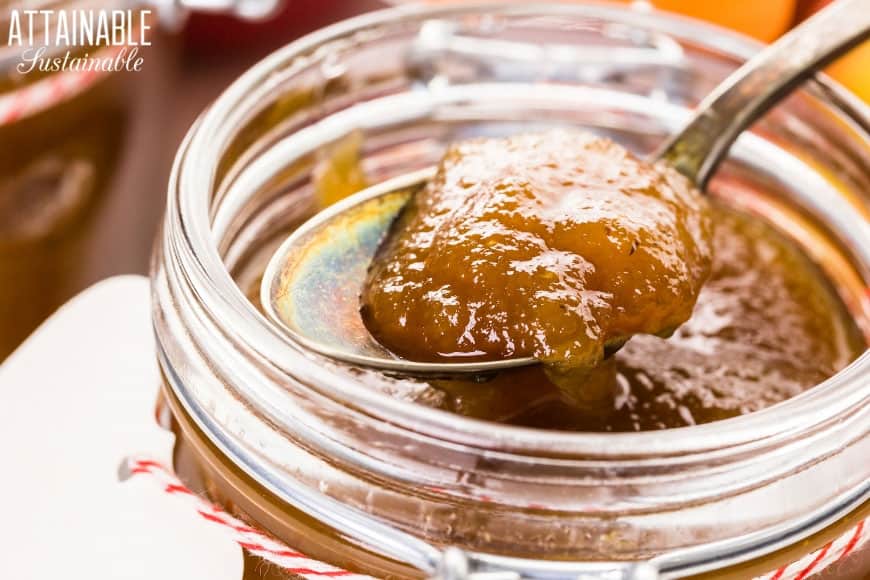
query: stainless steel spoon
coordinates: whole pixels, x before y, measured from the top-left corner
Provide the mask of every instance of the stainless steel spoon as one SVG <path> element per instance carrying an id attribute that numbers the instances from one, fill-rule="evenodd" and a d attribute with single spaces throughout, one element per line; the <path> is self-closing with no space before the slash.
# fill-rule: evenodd
<path id="1" fill-rule="evenodd" d="M 277 250 L 265 271 L 261 287 L 261 302 L 268 317 L 282 327 L 291 338 L 313 351 L 351 364 L 410 375 L 437 376 L 478 375 L 513 367 L 535 364 L 537 360 L 528 357 L 484 362 L 429 363 L 398 358 L 375 341 L 366 330 L 359 315 L 359 299 L 368 266 L 393 219 L 416 190 L 434 175 L 434 167 L 394 178 L 364 190 L 326 209 L 298 228 Z M 702 189 L 739 134 L 775 103 L 821 67 L 870 36 L 870 0 L 837 0 L 754 57 L 731 75 L 700 103 L 691 121 L 652 157 L 667 161 Z"/>

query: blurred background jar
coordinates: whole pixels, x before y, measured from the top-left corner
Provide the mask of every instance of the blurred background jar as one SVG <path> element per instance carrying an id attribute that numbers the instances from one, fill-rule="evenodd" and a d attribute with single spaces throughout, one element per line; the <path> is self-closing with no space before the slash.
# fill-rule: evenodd
<path id="1" fill-rule="evenodd" d="M 148 252 L 163 205 L 165 175 L 171 161 L 170 151 L 162 145 L 172 47 L 157 35 L 150 35 L 151 46 L 138 47 L 144 64 L 139 72 L 19 72 L 17 65 L 22 62 L 22 49 L 7 40 L 12 11 L 19 8 L 46 8 L 68 10 L 84 8 L 84 3 L 74 1 L 59 3 L 10 3 L 0 14 L 0 140 L 0 361 L 54 309 L 85 287 L 114 273 L 143 271 L 147 264 Z M 94 58 L 110 57 L 119 47 L 99 46 L 71 46 L 70 55 L 90 54 Z M 47 47 L 47 56 L 62 56 L 66 49 Z"/>
<path id="2" fill-rule="evenodd" d="M 167 182 L 173 154 L 196 116 L 231 80 L 270 51 L 307 32 L 356 13 L 381 6 L 376 0 L 297 0 L 277 4 L 277 0 L 191 1 L 201 12 L 158 15 L 154 6 L 143 6 L 134 13 L 149 10 L 150 46 L 141 46 L 142 71 L 93 74 L 18 72 L 22 48 L 9 45 L 11 12 L 22 9 L 95 10 L 130 8 L 120 0 L 33 1 L 0 2 L 0 362 L 49 315 L 81 290 L 106 277 L 126 273 L 146 273 L 150 251 L 165 202 Z M 86 52 L 95 57 L 106 56 L 112 47 L 68 47 L 73 55 Z"/>

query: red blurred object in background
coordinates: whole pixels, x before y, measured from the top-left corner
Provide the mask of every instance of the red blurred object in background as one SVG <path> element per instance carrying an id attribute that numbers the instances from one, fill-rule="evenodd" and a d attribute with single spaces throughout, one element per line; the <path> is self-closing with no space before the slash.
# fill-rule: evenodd
<path id="1" fill-rule="evenodd" d="M 275 15 L 265 20 L 250 22 L 224 15 L 197 13 L 191 15 L 184 32 L 184 47 L 186 52 L 202 56 L 220 56 L 229 52 L 262 52 L 282 45 L 309 32 L 346 18 L 384 6 L 384 4 L 375 0 L 283 0 L 283 5 Z"/>
<path id="2" fill-rule="evenodd" d="M 811 15 L 831 2 L 831 0 L 798 0 L 798 5 L 796 15 L 796 21 L 800 22 L 802 21 Z"/>

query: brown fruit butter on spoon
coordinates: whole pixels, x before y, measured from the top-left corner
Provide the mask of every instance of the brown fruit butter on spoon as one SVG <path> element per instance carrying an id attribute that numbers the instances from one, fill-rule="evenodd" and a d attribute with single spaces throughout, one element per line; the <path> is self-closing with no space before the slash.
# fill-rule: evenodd
<path id="1" fill-rule="evenodd" d="M 499 139 L 472 140 L 451 145 L 434 178 L 406 206 L 373 260 L 362 296 L 362 319 L 375 338 L 393 352 L 415 361 L 494 360 L 531 356 L 557 371 L 570 372 L 591 368 L 636 333 L 667 335 L 689 318 L 711 265 L 711 221 L 705 199 L 684 176 L 662 163 L 647 164 L 613 142 L 586 133 L 564 130 Z"/>
<path id="2" fill-rule="evenodd" d="M 295 231 L 274 255 L 263 277 L 261 297 L 265 312 L 296 341 L 317 352 L 357 365 L 418 375 L 457 376 L 544 362 L 552 374 L 582 375 L 636 333 L 667 335 L 688 318 L 711 265 L 710 217 L 699 191 L 741 131 L 808 75 L 868 36 L 870 29 L 870 0 L 842 0 L 823 10 L 741 67 L 702 102 L 692 120 L 649 163 L 639 159 L 613 142 L 576 131 L 565 130 L 453 144 L 437 169 L 397 178 L 365 190 L 327 209 Z"/>

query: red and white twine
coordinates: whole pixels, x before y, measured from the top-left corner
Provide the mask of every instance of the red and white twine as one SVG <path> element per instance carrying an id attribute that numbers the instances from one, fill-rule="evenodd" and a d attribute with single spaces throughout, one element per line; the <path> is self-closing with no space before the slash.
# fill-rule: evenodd
<path id="1" fill-rule="evenodd" d="M 863 519 L 854 527 L 841 536 L 830 542 L 821 548 L 786 566 L 757 578 L 754 580 L 804 580 L 821 571 L 831 565 L 846 558 L 850 554 L 856 552 L 864 546 L 870 536 L 865 529 L 865 523 Z"/>
<path id="2" fill-rule="evenodd" d="M 253 528 L 191 491 L 166 467 L 155 461 L 130 458 L 128 465 L 130 476 L 147 475 L 164 493 L 181 498 L 204 520 L 224 529 L 237 544 L 247 551 L 283 568 L 287 572 L 309 579 L 321 579 L 334 576 L 350 580 L 372 580 L 372 577 L 351 572 L 311 558 L 286 546 L 265 533 Z M 861 549 L 870 538 L 863 520 L 843 535 L 797 561 L 753 580 L 804 580 Z"/>
<path id="3" fill-rule="evenodd" d="M 16 89 L 8 93 L 0 94 L 0 126 L 7 125 L 42 112 L 83 92 L 97 81 L 111 73 L 98 69 L 92 70 L 69 70 L 52 73 L 44 78 Z M 108 47 L 100 52 L 97 58 L 104 59 L 110 59 L 119 53 L 121 47 Z"/>
<path id="4" fill-rule="evenodd" d="M 187 503 L 198 516 L 210 523 L 223 528 L 238 545 L 250 553 L 260 557 L 280 567 L 289 573 L 308 579 L 340 578 L 348 580 L 374 580 L 369 576 L 354 573 L 311 558 L 290 548 L 263 532 L 251 527 L 214 504 L 204 499 L 190 490 L 167 468 L 155 461 L 130 459 L 128 465 L 130 477 L 145 475 L 166 494 L 174 496 Z"/>

